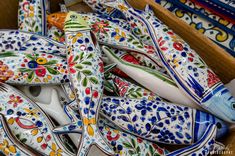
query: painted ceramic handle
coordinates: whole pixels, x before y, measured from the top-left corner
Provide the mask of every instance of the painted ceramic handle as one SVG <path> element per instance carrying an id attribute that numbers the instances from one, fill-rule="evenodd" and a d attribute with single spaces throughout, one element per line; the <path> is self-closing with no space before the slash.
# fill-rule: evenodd
<path id="1" fill-rule="evenodd" d="M 66 60 L 63 59 L 53 55 L 42 53 L 35 53 L 29 54 L 25 53 L 3 52 L 5 53 L 0 53 L 0 81 L 5 82 L 11 84 L 29 84 L 33 85 L 42 84 L 59 84 L 67 82 L 69 82 L 69 80 L 67 76 L 68 72 L 67 71 L 67 64 Z"/>
<path id="2" fill-rule="evenodd" d="M 17 30 L 0 30 L 0 53 L 5 52 L 12 52 L 17 54 L 20 53 L 27 53 L 31 54 L 36 53 L 44 53 L 51 54 L 64 57 L 66 56 L 66 52 L 65 45 L 50 39 L 46 37 L 41 36 L 31 33 L 29 33 Z"/>
<path id="3" fill-rule="evenodd" d="M 26 145 L 46 155 L 49 155 L 57 151 L 61 154 L 70 156 L 75 155 L 69 151 L 62 142 L 61 138 L 54 134 L 53 134 L 52 130 L 54 126 L 53 123 L 41 109 L 35 103 L 31 101 L 20 92 L 16 89 L 6 84 L 0 83 L 0 103 L 1 109 L 0 113 L 3 114 L 6 119 L 8 124 L 11 131 L 15 136 L 19 136 L 19 139 Z"/>
<path id="4" fill-rule="evenodd" d="M 153 42 L 155 48 L 155 52 L 157 53 L 168 72 L 171 76 L 177 83 L 180 88 L 198 104 L 212 113 L 217 116 L 226 121 L 231 122 L 235 122 L 235 100 L 216 75 L 203 61 L 200 57 L 195 51 L 191 49 L 189 45 L 165 25 L 158 19 L 154 16 L 154 12 L 147 5 L 145 11 L 136 11 L 124 0 L 119 0 L 109 4 L 121 10 L 128 18 L 130 22 L 133 22 L 132 18 L 143 24 L 143 25 L 148 31 Z"/>
<path id="5" fill-rule="evenodd" d="M 119 155 L 138 154 L 145 156 L 143 155 L 149 154 L 150 156 L 154 156 L 154 154 L 164 155 L 169 152 L 168 151 L 158 146 L 158 145 L 145 140 L 134 136 L 122 131 L 118 130 L 112 123 L 105 119 L 101 117 L 100 117 L 98 121 L 99 125 L 99 129 L 101 133 L 104 137 L 107 142 L 111 144 L 111 146 L 115 153 L 115 155 Z M 78 126 L 77 122 L 78 123 L 82 123 L 82 122 L 79 115 L 74 111 L 74 107 L 76 111 L 76 104 L 77 106 L 76 100 L 68 105 L 65 106 L 65 110 L 66 114 L 70 117 L 73 123 L 63 126 L 55 128 L 54 131 L 56 134 L 67 133 L 82 133 L 82 125 Z"/>
<path id="6" fill-rule="evenodd" d="M 151 35 L 152 40 L 154 41 L 155 47 L 162 61 L 165 65 L 171 75 L 176 81 L 181 88 L 196 102 L 203 107 L 212 113 L 225 120 L 229 122 L 235 122 L 235 100 L 216 75 L 202 60 L 198 54 L 190 48 L 188 44 L 184 41 L 154 16 L 152 15 L 147 21 L 143 18 L 141 19 L 146 21 L 145 22 Z M 143 17 L 147 16 L 147 13 L 142 13 Z M 163 49 L 167 44 L 167 48 Z"/>
<path id="7" fill-rule="evenodd" d="M 161 101 L 153 101 L 133 99 L 127 99 L 111 97 L 105 97 L 102 101 L 101 107 L 101 111 L 103 115 L 123 130 L 128 132 L 134 135 L 144 138 L 148 140 L 155 141 L 168 144 L 190 144 L 197 141 L 201 138 L 209 124 L 216 124 L 219 128 L 217 134 L 218 138 L 224 135 L 228 132 L 228 126 L 226 123 L 212 115 L 187 107 L 171 104 Z"/>
<path id="8" fill-rule="evenodd" d="M 164 98 L 172 102 L 194 107 L 198 108 L 198 106 L 194 104 L 192 100 L 190 99 L 184 94 L 181 91 L 172 80 L 158 72 L 154 70 L 137 65 L 126 62 L 120 59 L 119 55 L 115 54 L 115 52 L 111 49 L 107 47 L 103 46 L 102 49 L 110 60 L 115 63 L 116 63 L 118 68 L 120 69 L 137 82 L 139 83 L 154 93 L 155 93 Z"/>
<path id="9" fill-rule="evenodd" d="M 152 156 L 156 154 L 163 155 L 171 156 L 178 155 L 189 155 L 200 154 L 207 155 L 223 149 L 224 145 L 221 144 L 215 141 L 216 131 L 216 127 L 213 123 L 205 127 L 205 131 L 203 131 L 202 136 L 196 143 L 188 147 L 177 150 L 170 153 L 154 144 L 140 138 L 121 131 L 117 130 L 114 125 L 107 120 L 100 117 L 99 122 L 99 128 L 102 134 L 108 142 L 112 145 L 113 149 L 117 155 L 126 155 L 133 154 L 131 155 L 138 154 L 143 155 L 143 156 L 147 154 Z M 75 101 L 68 105 L 67 104 L 65 111 L 70 117 L 73 122 L 69 125 L 64 126 L 54 129 L 54 132 L 59 134 L 64 133 L 71 133 L 75 132 L 71 129 L 76 127 L 76 133 L 82 133 L 82 127 L 77 125 L 77 123 L 82 123 L 78 114 L 76 114 L 72 108 L 76 108 L 76 101 Z"/>
<path id="10" fill-rule="evenodd" d="M 0 150 L 3 154 L 8 155 L 16 156 L 21 155 L 34 156 L 41 155 L 41 153 L 39 153 L 35 150 L 34 150 L 28 146 L 25 145 L 20 142 L 19 141 L 12 133 L 8 126 L 3 114 L 0 113 L 0 133 L 1 137 L 0 146 Z"/>
<path id="11" fill-rule="evenodd" d="M 109 146 L 104 140 L 103 136 L 100 135 L 99 130 L 97 126 L 97 122 L 100 100 L 102 96 L 103 88 L 103 74 L 104 70 L 103 67 L 103 63 L 101 59 L 101 54 L 97 47 L 96 37 L 91 32 L 89 27 L 82 17 L 78 14 L 74 12 L 70 12 L 66 17 L 65 26 L 65 30 L 67 53 L 67 57 L 69 69 L 70 79 L 72 83 L 74 91 L 76 90 L 75 95 L 79 102 L 80 112 L 83 123 L 83 133 L 78 152 L 78 155 L 86 155 L 89 149 L 92 144 L 96 144 L 106 153 L 113 153 L 112 149 Z"/>
<path id="12" fill-rule="evenodd" d="M 164 71 L 163 66 L 161 62 L 155 52 L 153 47 L 149 45 L 141 43 L 140 41 L 127 30 L 117 24 L 113 22 L 103 18 L 96 15 L 88 14 L 80 14 L 88 23 L 91 27 L 93 32 L 96 36 L 100 44 L 104 44 L 112 47 L 129 51 L 138 55 L 140 55 L 141 54 L 143 58 L 146 57 L 148 58 L 143 60 L 149 64 L 153 64 L 151 65 L 154 66 L 156 70 L 160 71 Z M 48 22 L 52 25 L 56 26 L 57 27 L 61 30 L 63 30 L 63 24 L 65 20 L 65 15 L 68 13 L 56 13 L 48 16 Z"/>
<path id="13" fill-rule="evenodd" d="M 28 32 L 34 32 L 40 35 L 46 35 L 46 29 L 47 25 L 46 20 L 46 10 L 49 9 L 45 7 L 49 6 L 49 5 L 47 0 L 33 0 L 35 1 L 27 0 L 19 0 L 18 20 L 18 25 L 19 29 Z"/>

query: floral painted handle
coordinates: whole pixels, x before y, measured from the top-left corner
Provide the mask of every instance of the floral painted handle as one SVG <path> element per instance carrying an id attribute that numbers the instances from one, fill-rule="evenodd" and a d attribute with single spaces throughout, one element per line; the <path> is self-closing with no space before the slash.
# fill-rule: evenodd
<path id="1" fill-rule="evenodd" d="M 229 128 L 227 124 L 221 120 L 210 114 L 206 113 L 187 107 L 164 102 L 162 101 L 151 101 L 139 99 L 126 99 L 114 97 L 106 97 L 102 99 L 101 110 L 101 114 L 111 121 L 117 126 L 123 130 L 134 135 L 148 140 L 153 141 L 159 142 L 167 144 L 191 144 L 197 142 L 201 138 L 209 124 L 213 124 L 219 126 L 217 133 L 217 138 L 221 137 L 227 133 Z"/>
<path id="2" fill-rule="evenodd" d="M 5 52 L 12 52 L 17 54 L 20 53 L 27 53 L 31 54 L 36 53 L 44 53 L 51 54 L 64 57 L 66 56 L 66 52 L 65 45 L 55 41 L 46 37 L 45 37 L 31 33 L 26 32 L 17 30 L 0 30 L 0 53 Z"/>
<path id="3" fill-rule="evenodd" d="M 105 74 L 106 83 L 103 84 L 106 86 L 104 86 L 109 92 L 110 88 L 112 93 L 113 92 L 117 92 L 120 97 L 144 99 L 149 100 L 153 100 L 162 101 L 162 98 L 156 94 L 142 87 L 128 81 L 122 78 L 111 73 L 106 73 L 108 74 Z M 109 86 L 113 86 L 111 88 Z M 106 84 L 107 83 L 109 84 Z"/>
<path id="4" fill-rule="evenodd" d="M 18 141 L 18 139 L 13 135 L 6 122 L 3 114 L 0 114 L 0 150 L 3 154 L 7 155 L 18 156 L 18 155 L 23 156 L 32 156 L 41 155 L 38 152 L 25 145 Z"/>
<path id="5" fill-rule="evenodd" d="M 118 130 L 111 122 L 106 119 L 101 117 L 98 121 L 99 123 L 99 128 L 102 134 L 107 140 L 111 145 L 116 154 L 114 155 L 139 155 L 143 156 L 148 155 L 152 156 L 159 155 L 173 156 L 178 155 L 178 156 L 185 155 L 208 155 L 214 153 L 223 149 L 225 146 L 215 141 L 216 131 L 216 127 L 214 124 L 210 124 L 206 125 L 202 133 L 201 137 L 196 143 L 184 148 L 174 151 L 170 153 L 164 149 L 155 144 L 148 141 L 122 131 Z M 81 123 L 80 116 L 73 111 L 76 109 L 76 101 L 75 101 L 64 107 L 66 107 L 65 111 L 70 117 L 73 122 L 69 125 L 65 127 L 59 127 L 54 129 L 54 132 L 59 134 L 64 133 L 73 133 L 72 128 L 76 127 L 76 132 L 81 134 L 82 130 L 81 126 L 78 127 L 76 123 Z"/>
<path id="6" fill-rule="evenodd" d="M 103 63 L 101 59 L 101 53 L 97 49 L 97 44 L 95 36 L 91 32 L 90 28 L 81 16 L 75 12 L 69 12 L 66 18 L 65 25 L 65 31 L 67 52 L 68 62 L 73 62 L 73 65 L 69 63 L 69 69 L 70 79 L 72 83 L 74 91 L 76 90 L 75 94 L 78 104 L 83 124 L 83 133 L 78 152 L 78 155 L 86 155 L 89 149 L 92 144 L 96 144 L 106 153 L 113 153 L 112 149 L 109 146 L 101 135 L 97 126 L 97 121 L 100 102 L 102 97 L 103 87 L 103 74 L 104 70 L 103 67 Z"/>
<path id="7" fill-rule="evenodd" d="M 108 45 L 109 46 L 119 49 L 121 49 L 129 51 L 133 53 L 141 54 L 145 57 L 148 57 L 145 61 L 149 64 L 150 63 L 154 66 L 156 70 L 161 71 L 165 71 L 161 62 L 155 52 L 153 47 L 142 43 L 134 36 L 127 30 L 123 28 L 117 24 L 101 17 L 91 14 L 80 14 L 88 23 L 91 27 L 93 32 L 96 36 L 100 44 Z M 50 24 L 56 26 L 60 29 L 63 29 L 63 25 L 66 13 L 55 13 L 48 16 L 48 20 Z"/>
<path id="8" fill-rule="evenodd" d="M 181 104 L 197 108 L 199 107 L 195 104 L 194 104 L 192 100 L 183 94 L 180 89 L 176 86 L 175 82 L 170 79 L 166 76 L 161 73 L 151 69 L 138 65 L 124 61 L 120 58 L 126 52 L 122 51 L 113 51 L 115 50 L 108 48 L 110 47 L 103 46 L 102 49 L 103 51 L 106 55 L 112 62 L 117 64 L 117 67 L 137 82 L 159 96 L 168 100 L 172 102 Z"/>
<path id="9" fill-rule="evenodd" d="M 0 83 L 0 105 L 1 109 L 0 113 L 3 114 L 11 131 L 21 142 L 35 150 L 46 155 L 51 155 L 58 154 L 66 156 L 72 156 L 75 155 L 67 149 L 62 142 L 61 138 L 56 135 L 52 132 L 54 125 L 52 121 L 47 116 L 35 103 L 31 101 L 20 92 L 16 89 L 6 84 Z"/>
<path id="10" fill-rule="evenodd" d="M 160 156 L 160 155 L 164 155 L 169 152 L 168 151 L 160 147 L 156 144 L 132 135 L 125 132 L 121 131 L 109 121 L 103 117 L 99 117 L 98 121 L 99 125 L 99 129 L 101 133 L 104 137 L 107 142 L 110 143 L 111 146 L 116 155 L 129 155 L 138 154 L 142 156 L 147 156 L 145 155 L 153 156 L 157 154 Z M 57 127 L 53 130 L 56 134 L 67 133 L 82 133 L 82 125 L 78 126 L 79 125 L 75 123 L 82 123 L 79 114 L 77 114 L 74 110 L 78 109 L 77 108 L 77 104 L 75 100 L 68 105 L 66 105 L 64 109 L 66 113 L 70 118 L 73 123 L 61 127 Z"/>
<path id="11" fill-rule="evenodd" d="M 235 122 L 235 99 L 225 87 L 215 73 L 207 66 L 196 52 L 190 48 L 188 44 L 165 25 L 158 19 L 154 16 L 154 12 L 147 6 L 145 11 L 136 11 L 124 0 L 118 0 L 108 4 L 116 7 L 117 9 L 121 7 L 126 9 L 122 9 L 123 12 L 130 20 L 134 18 L 138 21 L 142 22 L 147 29 L 149 33 L 154 45 L 155 51 L 160 58 L 165 67 L 172 78 L 176 81 L 178 86 L 193 100 L 199 105 L 215 115 L 226 121 L 231 122 Z"/>
<path id="12" fill-rule="evenodd" d="M 45 36 L 47 32 L 46 31 L 47 26 L 46 17 L 46 12 L 48 8 L 45 7 L 50 6 L 46 3 L 50 3 L 46 0 L 33 0 L 35 1 L 29 0 L 19 0 L 18 19 L 18 24 L 19 30 L 22 30 L 28 32 L 34 32 L 40 35 L 44 35 Z"/>
<path id="13" fill-rule="evenodd" d="M 235 122 L 235 99 L 230 93 L 224 86 L 220 80 L 212 70 L 205 64 L 197 53 L 189 47 L 189 45 L 185 42 L 171 30 L 160 21 L 154 16 L 143 11 L 141 19 L 145 21 L 155 45 L 157 52 L 165 66 L 171 75 L 173 79 L 175 79 L 178 84 L 193 100 L 206 109 L 215 115 L 229 122 Z M 162 49 L 162 46 L 165 46 L 166 43 L 169 46 L 165 49 Z M 163 42 L 165 44 L 160 44 Z M 145 18 L 148 17 L 148 20 Z"/>
<path id="14" fill-rule="evenodd" d="M 59 58 L 56 56 L 44 53 L 36 53 L 28 54 L 24 53 L 4 52 L 5 53 L 0 53 L 0 81 L 3 82 L 11 84 L 29 84 L 33 85 L 40 84 L 58 84 L 62 83 L 69 82 L 67 67 L 67 63 L 65 59 Z"/>

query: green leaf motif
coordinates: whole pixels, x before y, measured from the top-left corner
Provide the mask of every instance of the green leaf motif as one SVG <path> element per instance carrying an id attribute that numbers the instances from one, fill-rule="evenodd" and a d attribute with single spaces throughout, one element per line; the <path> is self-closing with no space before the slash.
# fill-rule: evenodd
<path id="1" fill-rule="evenodd" d="M 59 61 L 55 60 L 50 60 L 52 61 L 49 61 L 43 65 L 53 65 L 57 63 Z"/>
<path id="2" fill-rule="evenodd" d="M 94 84 L 98 84 L 98 79 L 94 77 L 90 77 L 90 81 Z"/>
<path id="3" fill-rule="evenodd" d="M 80 55 L 80 59 L 81 61 L 84 57 L 84 53 L 83 51 Z"/>
<path id="4" fill-rule="evenodd" d="M 93 57 L 93 54 L 91 52 L 87 57 L 87 59 L 89 59 Z"/>
<path id="5" fill-rule="evenodd" d="M 80 58 L 78 57 L 80 56 L 76 55 L 73 61 L 74 62 L 75 62 Z"/>
<path id="6" fill-rule="evenodd" d="M 142 97 L 142 94 L 140 92 L 136 91 L 136 93 L 138 97 Z"/>
<path id="7" fill-rule="evenodd" d="M 11 57 L 16 57 L 17 55 L 13 52 L 9 52 L 11 51 L 7 52 L 0 53 L 0 58 Z"/>
<path id="8" fill-rule="evenodd" d="M 31 54 L 25 54 L 26 57 L 32 60 L 35 60 L 35 56 L 34 58 Z"/>
<path id="9" fill-rule="evenodd" d="M 151 144 L 149 147 L 149 150 L 152 156 L 154 154 L 154 150 Z"/>
<path id="10" fill-rule="evenodd" d="M 24 138 L 20 140 L 22 143 L 26 143 L 28 141 L 26 140 L 28 139 Z"/>
<path id="11" fill-rule="evenodd" d="M 80 81 L 81 79 L 81 73 L 79 71 L 77 74 L 77 80 Z"/>
<path id="12" fill-rule="evenodd" d="M 131 149 L 133 148 L 131 144 L 128 142 L 123 142 L 124 147 Z"/>
<path id="13" fill-rule="evenodd" d="M 89 70 L 83 70 L 82 73 L 87 76 L 93 75 L 91 74 L 93 73 Z"/>
<path id="14" fill-rule="evenodd" d="M 139 153 L 141 152 L 139 145 L 136 149 L 136 152 Z"/>
<path id="15" fill-rule="evenodd" d="M 104 87 L 108 92 L 112 92 L 113 94 L 115 87 L 113 85 L 113 84 L 106 80 L 104 80 Z"/>
<path id="16" fill-rule="evenodd" d="M 83 66 L 81 64 L 77 64 L 76 66 L 75 64 L 75 68 L 79 69 L 79 70 L 83 69 Z"/>
<path id="17" fill-rule="evenodd" d="M 134 45 L 139 44 L 141 44 L 137 41 L 133 42 Z"/>
<path id="18" fill-rule="evenodd" d="M 28 76 L 26 80 L 28 81 L 26 82 L 32 82 L 32 80 L 33 80 L 35 75 L 34 71 L 31 71 Z"/>
<path id="19" fill-rule="evenodd" d="M 131 156 L 136 154 L 136 152 L 132 150 L 129 150 L 128 152 Z"/>
<path id="20" fill-rule="evenodd" d="M 131 139 L 131 142 L 134 148 L 136 148 L 136 141 L 133 139 Z"/>
<path id="21" fill-rule="evenodd" d="M 38 32 L 39 31 L 39 27 L 37 26 L 36 25 L 35 32 Z"/>
<path id="22" fill-rule="evenodd" d="M 53 75 L 57 75 L 61 73 L 60 72 L 50 67 L 46 67 L 49 73 Z"/>
<path id="23" fill-rule="evenodd" d="M 18 71 L 23 73 L 28 72 L 26 73 L 33 71 L 31 69 L 25 68 L 19 68 Z"/>
<path id="24" fill-rule="evenodd" d="M 91 65 L 93 64 L 89 61 L 85 61 L 83 62 L 82 63 L 82 64 L 87 65 Z"/>
<path id="25" fill-rule="evenodd" d="M 82 82 L 83 87 L 87 87 L 88 81 L 86 77 L 85 77 Z"/>

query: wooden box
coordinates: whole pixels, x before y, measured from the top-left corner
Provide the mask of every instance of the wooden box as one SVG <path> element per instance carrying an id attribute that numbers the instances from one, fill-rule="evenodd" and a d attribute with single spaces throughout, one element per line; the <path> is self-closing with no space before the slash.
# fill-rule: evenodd
<path id="1" fill-rule="evenodd" d="M 205 36 L 203 34 L 199 33 L 194 29 L 181 20 L 177 18 L 170 12 L 158 4 L 153 1 L 155 0 L 128 0 L 131 5 L 136 8 L 140 9 L 144 8 L 146 4 L 150 4 L 152 6 L 157 17 L 167 25 L 173 30 L 187 42 L 189 43 L 192 48 L 196 51 L 213 70 L 220 78 L 224 83 L 227 83 L 233 79 L 235 79 L 235 59 Z M 5 1 L 1 0 L 0 3 L 0 29 L 17 29 L 17 17 L 18 1 L 14 0 L 9 0 Z M 235 131 L 231 131 L 225 139 L 219 141 L 224 143 L 227 147 L 225 152 L 220 155 L 226 156 L 230 156 L 235 155 Z M 69 7 L 71 10 L 88 11 L 92 11 L 85 3 L 80 2 Z M 63 2 L 63 0 L 51 0 L 51 12 L 59 11 L 59 3 Z M 169 149 L 173 149 L 176 147 L 169 147 L 165 146 Z"/>

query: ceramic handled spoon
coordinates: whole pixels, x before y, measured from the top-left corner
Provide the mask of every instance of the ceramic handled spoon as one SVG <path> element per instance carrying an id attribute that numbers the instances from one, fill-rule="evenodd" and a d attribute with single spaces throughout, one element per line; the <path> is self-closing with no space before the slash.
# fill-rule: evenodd
<path id="1" fill-rule="evenodd" d="M 215 73 L 211 70 L 194 50 L 192 50 L 188 44 L 165 25 L 156 17 L 154 15 L 153 11 L 147 6 L 145 11 L 136 11 L 124 0 L 119 0 L 106 5 L 117 6 L 117 10 L 121 5 L 122 7 L 123 12 L 127 17 L 131 17 L 137 20 L 142 22 L 147 29 L 149 33 L 154 45 L 155 51 L 160 58 L 165 67 L 172 78 L 176 81 L 178 86 L 193 100 L 199 105 L 215 115 L 228 122 L 235 122 L 235 99 L 225 87 Z"/>
<path id="2" fill-rule="evenodd" d="M 161 71 L 165 71 L 158 57 L 154 51 L 153 47 L 142 43 L 134 36 L 127 30 L 123 28 L 117 24 L 108 20 L 93 14 L 78 14 L 80 15 L 86 20 L 91 27 L 93 32 L 96 36 L 98 40 L 99 43 L 102 44 L 110 46 L 118 49 L 122 49 L 138 55 L 140 55 L 140 54 L 144 56 L 143 58 L 148 58 L 144 60 L 149 64 L 151 63 L 155 68 L 156 70 Z M 60 29 L 63 29 L 63 27 L 65 19 L 67 13 L 55 13 L 48 16 L 48 22 L 52 25 L 56 26 Z"/>
<path id="3" fill-rule="evenodd" d="M 65 45 L 48 38 L 32 33 L 16 30 L 0 30 L 0 53 L 5 52 L 22 53 L 20 52 L 32 54 L 35 52 L 38 53 L 44 53 L 51 54 L 64 57 L 66 56 L 65 47 Z"/>
<path id="4" fill-rule="evenodd" d="M 85 0 L 86 4 L 87 4 L 95 11 L 96 11 L 101 14 L 106 15 L 106 11 L 103 10 L 106 10 L 108 8 L 114 12 L 121 12 L 124 17 L 124 19 L 131 20 L 132 22 L 129 21 L 130 30 L 131 30 L 135 37 L 136 37 L 142 42 L 148 45 L 153 45 L 152 41 L 150 37 L 146 28 L 146 27 L 142 26 L 145 24 L 141 21 L 139 21 L 132 17 L 127 17 L 125 13 L 124 15 L 124 12 L 127 11 L 126 7 L 121 5 L 113 6 L 112 4 L 116 5 L 114 4 L 116 3 L 115 1 L 99 0 L 95 1 L 91 0 Z M 111 5 L 106 5 L 108 4 L 106 3 L 110 3 Z"/>
<path id="5" fill-rule="evenodd" d="M 91 145 L 95 144 L 105 152 L 110 154 L 114 153 L 108 144 L 101 135 L 97 126 L 97 120 L 100 102 L 102 97 L 103 87 L 103 63 L 101 59 L 101 54 L 96 48 L 97 43 L 94 34 L 93 35 L 90 28 L 88 25 L 80 15 L 74 12 L 69 12 L 66 18 L 65 23 L 65 32 L 66 40 L 67 56 L 68 60 L 73 60 L 75 66 L 75 70 L 69 70 L 70 78 L 74 90 L 76 89 L 79 93 L 75 95 L 77 101 L 80 108 L 80 112 L 82 120 L 83 129 L 83 133 L 78 152 L 78 155 L 86 155 Z"/>
<path id="6" fill-rule="evenodd" d="M 63 102 L 69 103 L 69 101 L 66 96 L 64 94 L 62 89 L 56 86 L 45 86 L 39 87 L 41 86 L 37 86 L 33 87 L 36 89 L 32 89 L 31 90 L 32 86 L 20 86 L 19 89 L 24 92 L 24 94 L 32 100 L 36 102 L 43 110 L 55 120 L 56 120 L 59 125 L 65 125 L 71 122 L 70 118 L 67 116 L 64 110 L 65 109 L 64 106 L 61 105 L 61 101 L 59 100 L 63 99 L 62 103 Z M 73 134 L 69 134 L 70 139 L 72 140 L 76 147 L 78 146 L 79 142 L 79 135 Z"/>
<path id="7" fill-rule="evenodd" d="M 69 82 L 69 80 L 67 76 L 68 75 L 67 66 L 67 61 L 64 59 L 50 54 L 42 53 L 36 53 L 36 52 L 29 54 L 31 53 L 3 52 L 1 53 L 0 54 L 0 80 L 1 82 L 5 82 L 11 84 L 29 84 L 33 85 L 44 84 L 57 84 Z"/>
<path id="8" fill-rule="evenodd" d="M 4 115 L 0 113 L 0 149 L 1 153 L 6 154 L 4 155 L 19 156 L 17 155 L 26 156 L 33 156 L 42 155 L 42 153 L 36 152 L 38 151 L 32 149 L 31 147 L 27 146 L 19 141 L 12 133 L 10 129 L 7 124 L 7 122 L 4 117 Z"/>
<path id="9" fill-rule="evenodd" d="M 123 51 L 120 51 L 116 52 L 109 48 L 103 45 L 102 49 L 108 58 L 113 62 L 117 64 L 117 67 L 127 74 L 129 76 L 142 85 L 154 93 L 155 93 L 161 97 L 166 99 L 172 102 L 198 108 L 198 106 L 189 98 L 183 93 L 181 91 L 172 80 L 160 73 L 154 70 L 127 62 L 120 59 L 120 56 L 123 55 Z"/>
<path id="10" fill-rule="evenodd" d="M 111 92 L 116 93 L 117 91 L 118 96 L 122 97 L 131 98 L 136 98 L 141 99 L 162 101 L 163 99 L 159 96 L 148 90 L 144 88 L 143 87 L 131 82 L 124 79 L 111 73 L 107 73 L 106 75 L 105 73 L 105 81 L 104 86 L 106 90 Z"/>
<path id="11" fill-rule="evenodd" d="M 51 131 L 54 127 L 54 123 L 50 119 L 37 104 L 28 99 L 28 98 L 16 89 L 6 84 L 0 83 L 0 103 L 1 109 L 0 113 L 3 114 L 6 119 L 10 129 L 12 133 L 16 136 L 18 136 L 21 141 L 28 146 L 46 155 L 49 155 L 54 153 L 58 153 L 62 155 L 70 156 L 75 155 L 67 149 L 59 136 L 56 135 Z"/>
<path id="12" fill-rule="evenodd" d="M 21 30 L 29 32 L 34 32 L 40 35 L 44 35 L 45 36 L 47 32 L 46 31 L 47 26 L 46 19 L 46 12 L 49 8 L 49 2 L 46 0 L 33 0 L 35 1 L 29 0 L 21 0 L 19 1 L 18 18 L 18 24 L 19 30 Z"/>
<path id="13" fill-rule="evenodd" d="M 101 102 L 100 113 L 117 126 L 121 128 L 125 131 L 148 140 L 155 141 L 168 144 L 190 144 L 194 143 L 200 139 L 204 133 L 209 124 L 213 124 L 217 125 L 218 129 L 216 134 L 218 139 L 219 138 L 227 134 L 228 130 L 230 129 L 228 124 L 210 114 L 183 106 L 176 105 L 168 103 L 161 101 L 154 101 L 143 99 L 130 99 L 118 97 L 103 97 Z M 70 110 L 79 110 L 79 108 L 75 102 L 68 105 L 73 108 Z M 66 129 L 62 126 L 56 130 L 58 132 Z M 76 125 L 77 121 L 72 124 Z M 69 125 L 66 125 L 67 129 L 68 129 Z M 78 128 L 82 125 L 79 125 L 78 127 Z M 75 128 L 76 130 L 75 126 L 71 126 Z"/>
<path id="14" fill-rule="evenodd" d="M 142 139 L 121 131 L 109 121 L 108 120 L 103 118 L 99 118 L 99 127 L 101 132 L 107 139 L 108 143 L 109 141 L 113 147 L 113 149 L 117 155 L 121 155 L 125 154 L 129 155 L 135 155 L 137 154 L 143 156 L 147 154 L 152 156 L 156 154 L 169 156 L 173 156 L 178 155 L 178 156 L 185 155 L 208 155 L 217 151 L 223 150 L 224 146 L 224 145 L 216 141 L 215 142 L 216 131 L 217 127 L 213 124 L 209 124 L 209 125 L 205 127 L 205 130 L 202 136 L 196 143 L 184 148 L 174 151 L 170 153 L 164 149 L 160 148 L 160 147 L 153 143 L 151 143 L 144 139 Z M 59 134 L 62 133 L 72 133 L 74 132 L 67 128 L 70 127 L 76 127 L 76 132 L 81 133 L 82 131 L 82 127 L 72 123 L 72 124 L 65 127 L 59 127 L 54 129 L 54 132 Z M 71 110 L 67 113 L 73 116 L 72 121 L 74 121 L 74 123 L 82 123 L 80 119 L 78 114 L 71 109 L 69 109 Z M 73 107 L 77 105 L 75 102 L 70 103 L 72 104 L 66 105 L 69 107 Z M 142 150 L 140 149 L 144 146 Z"/>
<path id="15" fill-rule="evenodd" d="M 152 101 L 137 99 L 127 99 L 112 97 L 105 97 L 102 101 L 101 110 L 103 115 L 117 126 L 130 133 L 148 140 L 155 141 L 168 144 L 191 144 L 197 142 L 201 138 L 209 124 L 213 124 L 218 126 L 217 139 L 227 134 L 230 126 L 223 121 L 208 113 L 203 112 L 198 110 L 183 106 L 176 105 L 168 103 L 161 101 Z"/>
<path id="16" fill-rule="evenodd" d="M 102 135 L 104 136 L 105 140 L 111 144 L 111 146 L 115 153 L 115 155 L 127 155 L 131 153 L 134 154 L 146 155 L 147 153 L 151 155 L 152 156 L 155 154 L 164 155 L 169 152 L 164 149 L 158 146 L 158 145 L 145 140 L 134 136 L 122 131 L 117 128 L 110 122 L 106 119 L 102 117 L 99 117 L 98 121 L 99 125 L 99 129 Z M 69 109 L 66 109 L 67 114 L 71 117 L 71 121 L 73 121 L 73 123 L 69 125 L 55 128 L 54 132 L 58 134 L 65 133 L 72 133 L 76 132 L 81 134 L 82 132 L 82 126 L 78 126 L 74 123 L 81 123 L 81 120 L 79 114 L 77 114 L 74 110 L 73 106 L 77 105 L 75 101 L 65 106 Z M 74 127 L 75 131 L 71 130 L 72 129 L 68 127 Z"/>

